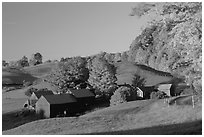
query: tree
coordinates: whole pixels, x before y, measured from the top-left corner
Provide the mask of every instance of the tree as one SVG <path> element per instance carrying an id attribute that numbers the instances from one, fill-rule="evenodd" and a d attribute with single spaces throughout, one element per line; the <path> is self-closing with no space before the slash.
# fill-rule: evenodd
<path id="1" fill-rule="evenodd" d="M 38 52 L 34 54 L 32 54 L 29 64 L 30 62 L 30 65 L 35 65 L 42 64 L 42 55 Z"/>
<path id="2" fill-rule="evenodd" d="M 121 61 L 121 53 L 115 53 L 114 62 L 118 62 Z"/>
<path id="3" fill-rule="evenodd" d="M 166 3 L 141 3 L 136 6 L 130 15 L 139 17 L 140 19 L 144 21 L 142 28 L 142 32 L 132 43 L 130 47 L 129 56 L 129 60 L 133 62 L 138 62 L 156 69 L 172 73 L 176 73 L 187 77 L 186 82 L 194 87 L 199 93 L 202 86 L 201 78 L 202 80 L 202 26 L 202 3 L 198 2 L 170 2 Z"/>
<path id="4" fill-rule="evenodd" d="M 33 94 L 31 93 L 38 91 L 38 89 L 34 88 L 30 87 L 32 88 L 28 88 L 25 92 L 25 95 L 29 97 Z"/>
<path id="5" fill-rule="evenodd" d="M 121 57 L 121 61 L 124 62 L 128 61 L 128 56 L 127 51 L 123 52 L 122 51 Z"/>
<path id="6" fill-rule="evenodd" d="M 29 66 L 28 58 L 25 56 L 23 56 L 21 60 L 19 60 L 20 65 L 23 67 Z"/>
<path id="7" fill-rule="evenodd" d="M 49 63 L 53 62 L 49 59 L 50 60 L 45 61 L 45 63 Z"/>
<path id="8" fill-rule="evenodd" d="M 121 87 L 119 87 L 114 93 L 111 97 L 110 101 L 110 105 L 112 106 L 116 105 L 130 101 L 136 100 L 137 96 L 137 93 L 135 92 L 134 91 L 131 87 L 123 86 Z"/>
<path id="9" fill-rule="evenodd" d="M 58 87 L 58 92 L 64 93 L 67 92 L 68 88 L 76 88 L 76 86 L 79 87 L 78 85 L 83 85 L 82 87 L 85 87 L 84 84 L 87 80 L 89 77 L 89 72 L 87 68 L 86 67 L 86 62 L 85 58 L 79 57 L 74 57 L 64 62 L 60 62 L 58 68 L 57 68 L 49 75 L 45 78 L 46 80 L 47 81 Z"/>
<path id="10" fill-rule="evenodd" d="M 139 75 L 135 74 L 132 82 L 132 86 L 136 88 L 137 87 L 142 87 L 144 85 L 145 79 L 140 77 Z"/>
<path id="11" fill-rule="evenodd" d="M 9 64 L 4 60 L 2 60 L 2 65 L 3 67 L 7 67 Z"/>
<path id="12" fill-rule="evenodd" d="M 167 94 L 161 91 L 159 91 L 155 92 L 155 91 L 151 93 L 150 96 L 151 99 L 163 99 L 169 97 L 166 95 Z"/>
<path id="13" fill-rule="evenodd" d="M 113 93 L 109 93 L 109 88 L 110 88 L 115 85 L 116 80 L 115 71 L 115 67 L 111 64 L 110 64 L 103 58 L 97 57 L 90 61 L 89 62 L 89 69 L 90 73 L 88 81 L 90 85 L 94 87 L 95 88 L 100 90 L 102 95 L 105 95 L 107 97 L 111 97 L 109 96 Z"/>

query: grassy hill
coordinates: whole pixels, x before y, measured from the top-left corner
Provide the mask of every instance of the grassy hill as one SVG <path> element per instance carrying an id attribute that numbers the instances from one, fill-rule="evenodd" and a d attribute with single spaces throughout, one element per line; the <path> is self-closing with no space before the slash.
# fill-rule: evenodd
<path id="1" fill-rule="evenodd" d="M 57 68 L 58 67 L 58 63 L 43 63 L 45 64 L 41 64 L 34 66 L 25 67 L 24 70 L 26 72 L 36 77 L 42 77 L 50 73 L 52 70 Z"/>
<path id="2" fill-rule="evenodd" d="M 189 105 L 181 106 L 177 106 L 173 105 L 168 107 L 164 100 L 145 100 L 143 101 L 136 101 L 130 102 L 116 106 L 103 109 L 78 117 L 62 118 L 56 118 L 40 120 L 32 122 L 10 130 L 4 131 L 3 134 L 201 134 L 202 130 L 202 120 L 201 105 L 197 105 L 194 109 Z"/>
<path id="3" fill-rule="evenodd" d="M 26 81 L 34 82 L 33 81 L 37 79 L 37 78 L 33 76 L 18 69 L 14 69 L 6 68 L 7 69 L 3 69 L 2 72 L 2 84 L 23 84 L 24 79 Z"/>
<path id="4" fill-rule="evenodd" d="M 124 84 L 124 83 L 128 84 L 132 84 L 133 78 L 134 80 L 134 75 L 136 75 L 140 76 L 141 79 L 144 79 L 144 85 L 147 86 L 153 86 L 160 83 L 173 83 L 173 82 L 175 79 L 170 73 L 159 71 L 152 68 L 148 67 L 144 65 L 136 64 L 129 62 L 121 62 L 123 63 L 119 63 L 115 66 L 117 66 L 117 70 L 116 74 L 117 78 L 117 84 Z"/>

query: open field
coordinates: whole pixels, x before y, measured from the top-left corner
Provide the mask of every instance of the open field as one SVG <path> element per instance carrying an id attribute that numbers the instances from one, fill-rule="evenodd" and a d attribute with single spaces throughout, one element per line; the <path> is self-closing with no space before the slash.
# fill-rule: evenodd
<path id="1" fill-rule="evenodd" d="M 24 70 L 25 71 L 30 74 L 36 77 L 42 77 L 50 73 L 53 69 L 57 68 L 58 64 L 59 63 L 43 63 L 45 64 L 40 64 L 36 66 L 33 66 L 25 67 Z"/>
<path id="2" fill-rule="evenodd" d="M 201 126 L 202 116 L 201 109 L 201 105 L 198 105 L 194 108 L 192 108 L 191 96 L 178 98 L 177 97 L 171 98 L 172 102 L 178 101 L 177 102 L 178 105 L 174 105 L 176 103 L 170 103 L 173 105 L 168 105 L 164 100 L 146 100 L 134 101 L 112 107 L 108 107 L 103 109 L 99 109 L 86 114 L 79 117 L 72 117 L 56 118 L 39 120 L 39 118 L 33 115 L 28 116 L 24 117 L 20 116 L 16 117 L 16 114 L 22 109 L 23 105 L 27 98 L 24 93 L 27 88 L 22 88 L 24 89 L 20 89 L 2 93 L 2 117 L 3 134 L 201 134 L 202 127 Z M 127 66 L 123 64 L 122 67 L 118 67 L 117 73 L 121 76 L 123 80 L 127 78 L 130 80 L 130 76 L 132 76 L 136 73 L 142 74 L 142 76 L 146 78 L 146 84 L 157 79 L 161 80 L 161 76 L 155 76 L 155 73 L 151 72 L 147 72 L 142 70 L 136 66 Z M 41 65 L 33 67 L 26 68 L 28 73 L 8 72 L 4 71 L 4 76 L 7 75 L 14 76 L 19 75 L 16 77 L 23 79 L 22 75 L 29 73 L 34 75 L 39 78 L 45 76 L 52 70 L 54 65 Z M 48 88 L 54 92 L 58 89 L 46 82 L 41 81 L 36 85 L 31 86 L 38 89 L 42 88 Z M 163 80 L 171 80 L 171 77 L 162 79 Z M 183 129 L 177 128 L 181 125 Z M 33 75 L 27 74 L 31 76 Z"/>
<path id="3" fill-rule="evenodd" d="M 201 123 L 202 119 L 201 106 L 197 105 L 194 109 L 191 105 L 178 106 L 174 105 L 169 106 L 162 100 L 145 100 L 143 101 L 136 101 L 130 102 L 116 106 L 103 109 L 78 117 L 62 118 L 56 118 L 40 120 L 32 122 L 10 130 L 4 131 L 3 134 L 104 134 L 166 134 L 201 134 L 202 125 Z M 159 132 L 158 133 L 159 129 L 164 129 Z M 181 132 L 182 130 L 188 132 Z M 178 126 L 183 126 L 179 128 Z M 168 130 L 171 129 L 171 131 Z"/>
<path id="4" fill-rule="evenodd" d="M 15 111 L 21 109 L 22 109 L 23 105 L 25 102 L 27 98 L 27 97 L 24 93 L 27 88 L 23 88 L 25 89 L 20 89 L 14 90 L 7 92 L 3 92 L 2 95 L 2 112 L 3 114 L 8 112 Z"/>
<path id="5" fill-rule="evenodd" d="M 158 71 L 149 67 L 148 67 L 141 65 L 135 64 L 128 62 L 124 63 L 123 61 L 123 63 L 119 63 L 115 66 L 117 66 L 117 74 L 116 74 L 118 81 L 117 79 L 117 84 L 124 84 L 124 83 L 128 84 L 132 84 L 133 79 L 135 74 L 139 76 L 140 76 L 141 79 L 144 79 L 144 85 L 146 86 L 150 86 L 155 85 L 159 83 L 170 82 L 173 80 L 173 76 L 169 73 L 164 72 L 160 71 Z"/>
<path id="6" fill-rule="evenodd" d="M 26 81 L 28 81 L 32 82 L 38 78 L 32 76 L 32 75 L 25 73 L 19 70 L 20 71 L 13 70 L 11 71 L 7 70 L 3 70 L 2 73 L 2 84 L 23 84 L 24 79 Z"/>

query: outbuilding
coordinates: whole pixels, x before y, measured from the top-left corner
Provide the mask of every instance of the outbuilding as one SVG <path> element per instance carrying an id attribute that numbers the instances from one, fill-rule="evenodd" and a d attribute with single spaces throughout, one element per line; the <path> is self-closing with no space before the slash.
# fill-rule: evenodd
<path id="1" fill-rule="evenodd" d="M 79 103 L 81 107 L 85 109 L 87 107 L 94 103 L 95 98 L 95 94 L 91 91 L 87 89 L 76 89 L 78 90 L 73 89 L 69 89 L 72 95 L 76 98 L 78 103 Z"/>
<path id="2" fill-rule="evenodd" d="M 53 92 L 50 90 L 38 90 L 40 91 L 33 92 L 29 99 L 30 102 L 29 102 L 32 107 L 35 107 L 36 102 L 37 102 L 42 95 L 53 95 Z"/>
<path id="3" fill-rule="evenodd" d="M 137 91 L 137 98 L 143 99 L 144 97 L 144 93 L 139 87 L 135 88 L 137 89 L 136 93 Z"/>
<path id="4" fill-rule="evenodd" d="M 47 118 L 51 118 L 63 115 L 63 116 L 67 116 L 76 114 L 78 111 L 78 104 L 76 99 L 73 95 L 67 94 L 58 94 L 56 95 L 45 95 L 41 96 L 39 100 L 37 101 L 36 106 L 36 113 L 42 115 Z"/>
<path id="5" fill-rule="evenodd" d="M 172 84 L 160 84 L 156 86 L 156 89 L 165 93 L 167 94 L 165 95 L 171 96 L 171 90 Z"/>

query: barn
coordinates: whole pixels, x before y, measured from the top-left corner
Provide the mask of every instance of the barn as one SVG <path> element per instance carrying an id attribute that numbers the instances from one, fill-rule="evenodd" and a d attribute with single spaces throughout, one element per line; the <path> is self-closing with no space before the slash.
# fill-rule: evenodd
<path id="1" fill-rule="evenodd" d="M 166 93 L 166 95 L 170 96 L 173 94 L 170 92 L 174 92 L 172 91 L 171 90 L 172 84 L 160 84 L 156 86 L 156 89 L 165 93 Z"/>
<path id="2" fill-rule="evenodd" d="M 30 103 L 31 106 L 34 107 L 35 107 L 35 105 L 39 98 L 43 95 L 53 95 L 53 92 L 50 90 L 40 90 L 36 92 L 33 92 L 29 99 Z"/>
<path id="3" fill-rule="evenodd" d="M 59 94 L 55 95 L 45 95 L 41 96 L 39 100 L 37 101 L 36 106 L 36 113 L 39 114 L 40 114 L 47 118 L 51 118 L 63 115 L 63 116 L 67 116 L 76 114 L 78 111 L 78 104 L 76 99 L 73 95 L 67 94 Z"/>
<path id="4" fill-rule="evenodd" d="M 76 89 L 78 90 L 73 89 L 69 89 L 72 95 L 76 98 L 78 103 L 79 103 L 82 108 L 84 108 L 84 109 L 92 104 L 93 104 L 93 103 L 95 99 L 95 94 L 91 91 L 87 89 Z"/>

